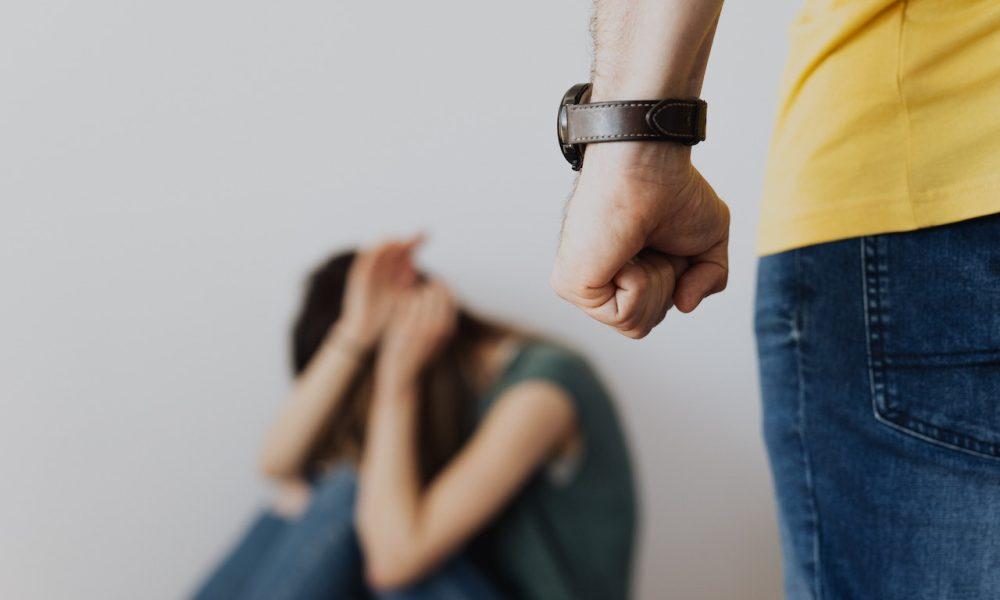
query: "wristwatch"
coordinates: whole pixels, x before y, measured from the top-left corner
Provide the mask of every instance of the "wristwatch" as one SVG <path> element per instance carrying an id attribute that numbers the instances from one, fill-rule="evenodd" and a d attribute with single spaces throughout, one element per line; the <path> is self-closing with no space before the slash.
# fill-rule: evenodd
<path id="1" fill-rule="evenodd" d="M 672 142 L 692 146 L 706 139 L 707 102 L 699 99 L 624 100 L 605 102 L 589 103 L 591 84 L 583 83 L 572 86 L 563 97 L 559 109 L 557 127 L 559 145 L 563 155 L 575 171 L 582 168 L 586 144 L 619 141 L 659 141 Z"/>

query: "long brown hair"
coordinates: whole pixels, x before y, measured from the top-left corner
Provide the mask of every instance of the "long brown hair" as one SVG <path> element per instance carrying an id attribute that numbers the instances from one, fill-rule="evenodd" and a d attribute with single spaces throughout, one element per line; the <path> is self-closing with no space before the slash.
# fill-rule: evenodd
<path id="1" fill-rule="evenodd" d="M 421 409 L 418 437 L 422 480 L 427 481 L 455 455 L 469 436 L 474 420 L 475 387 L 473 383 L 475 349 L 481 343 L 506 336 L 510 331 L 503 327 L 472 315 L 462 309 L 459 314 L 455 333 L 423 374 L 421 385 Z M 331 327 L 340 317 L 348 273 L 355 257 L 355 252 L 346 252 L 332 256 L 311 274 L 308 280 L 303 301 L 292 331 L 292 366 L 296 376 L 300 375 L 319 348 Z M 368 412 L 373 390 L 374 356 L 368 356 L 338 407 L 321 441 L 313 450 L 309 465 L 311 471 L 341 460 L 357 461 L 364 445 Z"/>

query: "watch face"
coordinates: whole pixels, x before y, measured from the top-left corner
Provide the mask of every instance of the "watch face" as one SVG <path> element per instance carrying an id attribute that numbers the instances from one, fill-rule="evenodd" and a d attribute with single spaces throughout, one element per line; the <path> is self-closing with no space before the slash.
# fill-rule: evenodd
<path id="1" fill-rule="evenodd" d="M 568 136 L 567 130 L 568 120 L 568 110 L 566 105 L 562 105 L 559 110 L 557 127 L 560 149 L 564 157 L 570 164 L 574 170 L 579 170 L 582 165 L 582 157 L 581 148 L 577 145 L 564 143 Z"/>
<path id="2" fill-rule="evenodd" d="M 581 150 L 578 145 L 566 144 L 565 141 L 568 137 L 567 127 L 568 125 L 568 110 L 566 105 L 562 105 L 559 110 L 557 127 L 558 131 L 558 137 L 560 145 L 560 149 L 564 157 L 570 164 L 574 170 L 578 170 L 582 165 L 582 159 Z"/>
<path id="3" fill-rule="evenodd" d="M 574 170 L 578 170 L 582 167 L 583 150 L 584 146 L 580 144 L 568 144 L 564 141 L 569 139 L 568 128 L 568 106 L 579 104 L 590 87 L 590 84 L 577 84 L 570 88 L 564 95 L 560 103 L 557 121 L 557 135 L 561 151 L 564 157 L 570 164 Z"/>
<path id="4" fill-rule="evenodd" d="M 566 105 L 561 105 L 559 110 L 558 119 L 558 124 L 557 126 L 559 139 L 561 143 L 567 138 L 568 112 Z"/>

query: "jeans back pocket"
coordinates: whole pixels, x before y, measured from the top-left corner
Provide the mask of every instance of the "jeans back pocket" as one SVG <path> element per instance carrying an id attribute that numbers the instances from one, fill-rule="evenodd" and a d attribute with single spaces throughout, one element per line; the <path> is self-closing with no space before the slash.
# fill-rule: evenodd
<path id="1" fill-rule="evenodd" d="M 861 239 L 871 387 L 875 415 L 883 423 L 930 442 L 987 458 L 1000 459 L 1000 215 L 914 232 L 865 237 Z"/>

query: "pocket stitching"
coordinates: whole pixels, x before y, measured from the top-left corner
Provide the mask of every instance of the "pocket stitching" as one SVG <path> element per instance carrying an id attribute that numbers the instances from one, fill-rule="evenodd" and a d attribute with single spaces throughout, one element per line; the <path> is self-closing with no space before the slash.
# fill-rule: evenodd
<path id="1" fill-rule="evenodd" d="M 873 400 L 873 408 L 877 417 L 883 410 L 889 413 L 892 407 L 887 405 L 888 398 L 885 392 L 885 378 L 883 366 L 884 348 L 884 332 L 881 321 L 881 291 L 878 271 L 885 268 L 884 262 L 878 260 L 877 240 L 871 236 L 861 238 L 861 255 L 864 310 L 870 386 Z"/>
<path id="2" fill-rule="evenodd" d="M 970 350 L 966 351 L 911 354 L 884 354 L 886 365 L 901 367 L 969 366 L 987 364 L 994 364 L 1000 362 L 1000 350 Z"/>
<path id="3" fill-rule="evenodd" d="M 974 437 L 938 427 L 900 411 L 893 401 L 894 394 L 888 385 L 885 370 L 886 355 L 884 349 L 885 338 L 884 321 L 884 294 L 888 279 L 883 246 L 875 235 L 860 238 L 863 296 L 868 363 L 873 415 L 877 421 L 903 433 L 930 443 L 975 456 L 993 460 L 1000 460 L 1000 445 L 980 440 Z"/>

